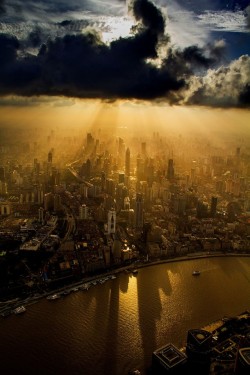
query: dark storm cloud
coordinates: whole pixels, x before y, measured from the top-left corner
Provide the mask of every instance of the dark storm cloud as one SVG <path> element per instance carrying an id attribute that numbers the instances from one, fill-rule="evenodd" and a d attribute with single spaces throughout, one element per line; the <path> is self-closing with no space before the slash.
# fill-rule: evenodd
<path id="1" fill-rule="evenodd" d="M 189 62 L 193 65 L 203 66 L 206 68 L 208 68 L 213 62 L 214 61 L 210 58 L 205 56 L 203 50 L 197 46 L 192 46 L 185 48 L 183 51 L 183 57 L 184 61 L 188 61 Z"/>
<path id="2" fill-rule="evenodd" d="M 195 74 L 200 75 L 207 71 L 207 69 L 217 66 L 220 61 L 222 60 L 225 48 L 225 45 L 223 41 L 218 41 L 213 44 L 210 43 L 206 48 L 201 48 L 197 46 L 191 46 L 186 48 L 182 50 L 171 47 L 169 47 L 167 55 L 164 60 L 164 67 L 174 76 L 180 76 L 185 77 L 186 81 Z"/>
<path id="3" fill-rule="evenodd" d="M 250 101 L 250 83 L 248 83 L 248 85 L 247 83 L 241 92 L 239 97 L 240 103 L 243 105 L 241 106 L 245 106 L 249 105 Z"/>
<path id="4" fill-rule="evenodd" d="M 194 73 L 198 69 L 202 68 L 205 70 L 212 67 L 217 65 L 223 58 L 225 51 L 225 43 L 222 41 L 217 41 L 213 44 L 209 44 L 204 48 L 199 47 L 195 45 L 184 48 L 183 51 L 179 52 L 179 56 L 182 60 L 182 64 L 188 64 L 191 68 Z"/>
<path id="5" fill-rule="evenodd" d="M 0 35 L 0 95 L 15 94 L 24 96 L 43 95 L 53 95 L 69 97 L 115 99 L 122 98 L 141 99 L 145 100 L 162 99 L 172 103 L 190 103 L 210 105 L 216 105 L 216 97 L 220 105 L 249 106 L 249 88 L 247 80 L 249 61 L 246 57 L 240 61 L 241 72 L 237 72 L 237 64 L 227 69 L 214 70 L 211 82 L 200 76 L 210 68 L 215 69 L 222 56 L 224 47 L 223 42 L 218 42 L 205 48 L 191 46 L 182 50 L 175 49 L 170 43 L 170 39 L 165 34 L 165 20 L 163 15 L 157 7 L 148 0 L 133 0 L 130 5 L 134 15 L 139 24 L 135 29 L 134 35 L 127 38 L 119 38 L 108 45 L 103 42 L 99 34 L 94 31 L 86 30 L 84 34 L 75 33 L 69 33 L 68 29 L 76 26 L 69 20 L 60 23 L 58 27 L 67 29 L 68 35 L 47 40 L 40 48 L 37 55 L 24 54 L 20 49 L 20 44 L 16 38 L 5 35 Z M 29 35 L 27 43 L 34 47 L 39 46 L 44 38 L 42 28 L 36 27 Z M 159 46 L 164 40 L 165 58 L 159 58 Z M 229 81 L 233 83 L 225 86 Z"/>
<path id="6" fill-rule="evenodd" d="M 0 35 L 0 67 L 3 67 L 16 61 L 17 53 L 18 47 L 19 49 L 19 44 L 18 40 L 14 37 L 9 35 L 1 34 Z"/>
<path id="7" fill-rule="evenodd" d="M 42 35 L 42 30 L 38 27 L 37 27 L 32 31 L 30 32 L 28 36 L 28 40 L 29 44 L 33 47 L 40 47 L 40 46 L 42 43 L 43 38 Z"/>
<path id="8" fill-rule="evenodd" d="M 210 10 L 229 10 L 233 11 L 238 10 L 244 10 L 249 4 L 249 0 L 196 0 L 174 0 L 178 3 L 183 7 L 187 8 L 194 11 L 195 12 L 200 12 Z"/>
<path id="9" fill-rule="evenodd" d="M 154 66 L 145 62 L 146 58 L 153 58 L 157 56 L 156 45 L 156 37 L 146 30 L 133 37 L 125 39 L 120 39 L 111 43 L 110 46 L 104 45 L 96 34 L 92 33 L 77 36 L 69 35 L 50 42 L 41 51 L 39 57 L 42 68 L 42 82 L 41 87 L 42 93 L 51 94 L 85 97 L 118 98 L 131 98 L 150 99 L 167 94 L 171 90 L 177 90 L 184 85 L 183 81 L 170 76 L 168 72 L 162 69 L 158 69 Z"/>
<path id="10" fill-rule="evenodd" d="M 158 36 L 164 32 L 164 19 L 159 10 L 146 0 L 133 1 L 133 6 L 137 20 L 141 22 L 143 26 L 136 34 L 129 38 L 121 38 L 112 42 L 109 46 L 103 43 L 97 33 L 87 32 L 82 35 L 67 35 L 62 38 L 57 38 L 43 45 L 38 56 L 26 56 L 26 58 L 18 59 L 17 54 L 18 45 L 9 42 L 12 54 L 12 60 L 8 67 L 2 67 L 0 75 L 1 89 L 2 93 L 14 93 L 26 95 L 40 94 L 74 96 L 78 97 L 125 98 L 153 99 L 167 94 L 172 90 L 178 90 L 184 86 L 183 79 L 170 74 L 165 68 L 158 68 L 145 60 L 157 58 Z M 29 36 L 34 45 L 40 42 L 40 31 L 36 30 Z"/>
<path id="11" fill-rule="evenodd" d="M 4 0 L 0 0 L 0 17 L 1 15 L 1 14 L 5 13 L 5 3 L 4 5 L 5 1 Z"/>
<path id="12" fill-rule="evenodd" d="M 246 9 L 246 16 L 247 28 L 250 29 L 250 4 Z"/>
<path id="13" fill-rule="evenodd" d="M 151 2 L 147 0 L 134 0 L 131 4 L 135 18 L 138 20 L 142 20 L 143 25 L 148 28 L 153 32 L 155 32 L 159 34 L 163 34 L 164 32 L 165 25 L 165 21 L 163 16 L 160 10 Z"/>

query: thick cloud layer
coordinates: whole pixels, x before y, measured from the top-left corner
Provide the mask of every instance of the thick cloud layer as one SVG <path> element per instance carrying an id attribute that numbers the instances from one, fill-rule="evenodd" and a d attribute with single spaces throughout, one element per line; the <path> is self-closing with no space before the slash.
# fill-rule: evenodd
<path id="1" fill-rule="evenodd" d="M 5 5 L 4 7 L 5 3 L 4 5 L 4 0 L 0 0 L 0 15 L 4 13 L 5 13 Z"/>
<path id="2" fill-rule="evenodd" d="M 228 67 L 218 68 L 218 64 L 222 59 L 225 46 L 223 42 L 218 42 L 205 48 L 194 46 L 187 47 L 183 50 L 176 50 L 170 43 L 170 39 L 165 32 L 166 27 L 164 15 L 150 0 L 133 0 L 130 4 L 130 8 L 139 24 L 134 30 L 134 35 L 127 38 L 119 38 L 108 45 L 103 42 L 97 32 L 89 30 L 82 34 L 71 34 L 48 41 L 41 46 L 37 55 L 23 54 L 22 47 L 17 38 L 4 34 L 0 34 L 0 95 L 15 94 L 24 96 L 41 95 L 60 95 L 69 97 L 115 99 L 124 98 L 150 100 L 156 99 L 165 100 L 171 103 L 183 103 L 226 106 L 249 106 L 249 60 L 246 56 Z M 33 48 L 41 45 L 43 30 L 37 26 L 30 34 L 26 43 Z M 70 21 L 60 22 L 59 27 L 69 27 Z M 235 79 L 236 66 L 238 66 L 240 79 Z M 161 46 L 161 58 L 159 58 L 159 50 Z M 162 58 L 162 50 L 166 52 Z"/>
<path id="3" fill-rule="evenodd" d="M 165 26 L 165 21 L 163 16 L 159 9 L 149 1 L 147 0 L 137 0 L 133 2 L 132 3 L 133 14 L 137 20 L 141 20 L 144 26 L 148 28 L 151 32 L 155 32 L 163 35 Z"/>
<path id="4" fill-rule="evenodd" d="M 247 28 L 250 29 L 250 4 L 246 9 L 246 14 Z"/>
<path id="5" fill-rule="evenodd" d="M 232 107 L 240 106 L 241 107 L 249 106 L 250 102 L 250 87 L 249 83 L 250 75 L 250 57 L 245 55 L 233 62 L 228 66 L 223 66 L 217 69 L 210 69 L 205 77 L 202 77 L 193 81 L 193 83 L 190 87 L 191 92 L 188 101 L 191 104 L 198 104 L 202 103 L 209 106 Z"/>
<path id="6" fill-rule="evenodd" d="M 217 10 L 234 10 L 232 11 L 239 9 L 243 10 L 244 9 L 249 5 L 249 0 L 204 0 L 200 1 L 194 0 L 174 0 L 179 4 L 184 7 L 189 7 L 187 8 L 192 9 L 195 11 Z"/>

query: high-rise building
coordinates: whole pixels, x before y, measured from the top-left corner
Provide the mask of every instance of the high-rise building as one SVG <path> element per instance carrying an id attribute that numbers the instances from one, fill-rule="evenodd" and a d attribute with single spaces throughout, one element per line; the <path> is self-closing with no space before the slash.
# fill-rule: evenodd
<path id="1" fill-rule="evenodd" d="M 130 176 L 130 150 L 131 149 L 127 148 L 125 158 L 125 174 L 126 176 Z"/>
<path id="2" fill-rule="evenodd" d="M 234 373 L 238 375 L 245 375 L 249 374 L 250 368 L 250 347 L 246 347 L 244 348 L 240 348 L 237 355 L 236 362 L 235 371 Z"/>
<path id="3" fill-rule="evenodd" d="M 113 259 L 116 264 L 119 264 L 121 261 L 121 252 L 122 246 L 121 242 L 117 237 L 117 235 L 114 235 L 114 241 L 112 245 L 112 251 Z"/>
<path id="4" fill-rule="evenodd" d="M 217 208 L 217 199 L 218 201 L 217 197 L 212 197 L 211 200 L 211 206 L 210 211 L 211 217 L 215 217 Z"/>
<path id="5" fill-rule="evenodd" d="M 39 222 L 42 223 L 44 223 L 44 208 L 42 207 L 40 207 L 38 211 Z"/>
<path id="6" fill-rule="evenodd" d="M 51 163 L 52 165 L 53 155 L 51 150 L 48 154 L 48 163 Z"/>
<path id="7" fill-rule="evenodd" d="M 80 184 L 80 193 L 82 197 L 86 198 L 88 197 L 88 193 L 89 187 L 84 184 Z"/>
<path id="8" fill-rule="evenodd" d="M 109 195 L 113 196 L 115 193 L 115 181 L 112 179 L 106 179 L 106 191 Z"/>
<path id="9" fill-rule="evenodd" d="M 181 351 L 176 347 L 172 344 L 168 344 L 153 352 L 152 361 L 152 368 L 154 374 L 183 374 L 187 373 L 187 358 L 186 354 Z"/>
<path id="10" fill-rule="evenodd" d="M 105 172 L 102 172 L 101 175 L 101 188 L 102 192 L 104 192 L 106 188 L 106 176 Z"/>
<path id="11" fill-rule="evenodd" d="M 197 213 L 197 217 L 200 218 L 206 218 L 208 215 L 208 204 L 205 202 L 199 201 L 198 200 L 196 209 Z"/>
<path id="12" fill-rule="evenodd" d="M 5 181 L 5 168 L 4 167 L 0 167 L 0 181 Z"/>
<path id="13" fill-rule="evenodd" d="M 168 162 L 167 174 L 167 178 L 168 180 L 172 180 L 174 177 L 174 170 L 173 159 L 169 159 Z"/>
<path id="14" fill-rule="evenodd" d="M 206 330 L 200 329 L 191 329 L 188 331 L 187 340 L 186 353 L 189 359 L 193 361 L 198 362 L 200 371 L 199 373 L 207 374 L 210 366 L 211 347 L 212 339 L 212 334 Z"/>
<path id="15" fill-rule="evenodd" d="M 62 206 L 61 205 L 61 196 L 58 194 L 54 194 L 54 203 L 53 201 L 54 207 L 54 211 L 56 212 L 60 211 Z"/>
<path id="16" fill-rule="evenodd" d="M 6 182 L 2 182 L 0 179 L 0 194 L 6 195 L 8 193 L 7 184 Z"/>
<path id="17" fill-rule="evenodd" d="M 86 143 L 86 147 L 87 151 L 89 151 L 93 148 L 94 144 L 94 139 L 91 134 L 92 133 L 87 133 Z"/>
<path id="18" fill-rule="evenodd" d="M 124 210 L 128 210 L 126 211 L 130 210 L 130 199 L 127 195 L 124 199 Z"/>
<path id="19" fill-rule="evenodd" d="M 147 152 L 146 151 L 146 142 L 142 142 L 141 145 L 141 152 L 143 157 L 145 157 Z"/>
<path id="20" fill-rule="evenodd" d="M 43 194 L 44 196 L 43 191 L 43 187 L 41 186 L 37 188 L 37 202 L 38 204 L 42 204 L 43 202 Z"/>
<path id="21" fill-rule="evenodd" d="M 123 183 L 124 185 L 125 181 L 125 174 L 123 173 L 119 173 L 118 178 L 118 182 L 119 184 Z"/>
<path id="22" fill-rule="evenodd" d="M 115 233 L 116 229 L 116 211 L 112 209 L 108 212 L 108 234 Z"/>
<path id="23" fill-rule="evenodd" d="M 54 198 L 54 197 L 52 193 L 50 192 L 51 193 L 46 193 L 44 196 L 44 209 L 47 211 L 51 210 L 52 208 L 53 210 Z"/>
<path id="24" fill-rule="evenodd" d="M 136 195 L 135 208 L 135 227 L 136 229 L 140 229 L 143 228 L 143 196 L 141 193 L 137 193 Z"/>
<path id="25" fill-rule="evenodd" d="M 118 141 L 118 152 L 119 154 L 123 154 L 125 150 L 125 146 L 124 141 L 122 138 L 119 138 Z"/>
<path id="26" fill-rule="evenodd" d="M 79 211 L 79 217 L 81 220 L 85 220 L 88 219 L 88 207 L 84 204 L 80 206 Z"/>
<path id="27" fill-rule="evenodd" d="M 138 181 L 144 180 L 144 160 L 140 157 L 142 156 L 138 155 L 137 159 L 136 176 Z"/>
<path id="28" fill-rule="evenodd" d="M 4 202 L 1 204 L 0 205 L 0 216 L 10 215 L 11 211 L 11 207 L 10 204 L 8 204 Z"/>
<path id="29" fill-rule="evenodd" d="M 154 163 L 154 159 L 152 158 L 148 159 L 147 159 L 145 167 L 145 176 L 147 181 L 150 187 L 151 186 L 152 186 L 154 179 L 155 172 Z"/>
<path id="30" fill-rule="evenodd" d="M 91 171 L 92 167 L 90 159 L 87 159 L 86 162 L 85 162 L 82 164 L 80 173 L 83 178 L 89 178 L 91 174 Z"/>

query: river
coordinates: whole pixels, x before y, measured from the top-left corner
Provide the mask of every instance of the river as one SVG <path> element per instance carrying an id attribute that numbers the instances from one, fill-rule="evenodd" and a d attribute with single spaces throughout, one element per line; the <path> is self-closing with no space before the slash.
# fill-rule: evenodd
<path id="1" fill-rule="evenodd" d="M 91 287 L 88 291 L 79 291 L 54 301 L 43 299 L 32 305 L 27 306 L 27 311 L 22 315 L 17 316 L 13 315 L 0 321 L 0 372 L 4 375 L 126 375 L 131 368 L 139 368 L 144 374 L 151 363 L 152 351 L 171 341 L 179 347 L 184 345 L 188 329 L 201 327 L 224 316 L 232 316 L 250 309 L 250 257 L 223 257 L 201 259 L 161 264 L 139 269 L 137 276 L 121 273 L 116 278 Z M 200 276 L 192 277 L 192 271 L 196 269 L 201 271 Z"/>

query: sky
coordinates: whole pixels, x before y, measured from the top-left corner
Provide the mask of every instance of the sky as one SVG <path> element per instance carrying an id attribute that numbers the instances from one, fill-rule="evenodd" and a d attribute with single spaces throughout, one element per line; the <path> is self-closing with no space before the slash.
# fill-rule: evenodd
<path id="1" fill-rule="evenodd" d="M 0 117 L 0 124 L 10 121 L 6 115 L 6 108 L 14 108 L 14 112 L 19 115 L 20 109 L 38 108 L 55 107 L 72 115 L 72 108 L 79 114 L 79 104 L 84 108 L 89 107 L 91 102 L 95 111 L 99 104 L 129 108 L 135 112 L 135 103 L 150 108 L 170 109 L 177 108 L 177 113 L 182 108 L 206 108 L 223 111 L 240 110 L 243 114 L 250 109 L 250 0 L 97 0 L 24 0 L 0 0 Z"/>

